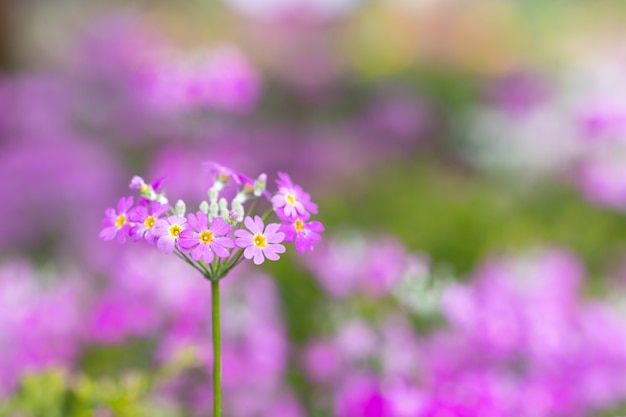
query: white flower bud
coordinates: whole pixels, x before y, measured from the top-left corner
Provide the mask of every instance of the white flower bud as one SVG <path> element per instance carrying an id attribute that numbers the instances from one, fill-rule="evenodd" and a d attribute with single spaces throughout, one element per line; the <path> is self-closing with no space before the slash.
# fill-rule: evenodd
<path id="1" fill-rule="evenodd" d="M 178 216 L 183 217 L 185 214 L 186 210 L 186 206 L 184 201 L 180 199 L 178 199 L 174 207 L 174 214 Z M 207 206 L 207 211 L 208 209 L 208 204 Z"/>
<path id="2" fill-rule="evenodd" d="M 233 200 L 233 203 L 238 202 L 236 203 L 243 204 L 248 198 L 247 193 L 244 191 L 239 191 Z"/>
<path id="3" fill-rule="evenodd" d="M 207 201 L 203 201 L 200 203 L 199 210 L 202 212 L 206 214 L 210 213 L 209 212 L 209 204 Z"/>
<path id="4" fill-rule="evenodd" d="M 219 210 L 217 202 L 211 202 L 209 206 L 209 217 L 210 221 L 211 221 L 218 216 L 218 210 Z"/>
<path id="5" fill-rule="evenodd" d="M 229 215 L 228 202 L 225 198 L 221 198 L 219 201 L 219 214 L 221 218 L 227 219 Z"/>
<path id="6" fill-rule="evenodd" d="M 264 172 L 255 180 L 254 185 L 254 193 L 255 197 L 258 197 L 262 195 L 266 188 L 267 176 Z"/>
<path id="7" fill-rule="evenodd" d="M 168 202 L 168 200 L 164 194 L 160 194 L 155 196 L 157 197 L 153 200 L 157 201 L 162 204 L 167 204 Z"/>
<path id="8" fill-rule="evenodd" d="M 244 219 L 245 214 L 243 206 L 238 206 L 238 207 L 234 209 L 237 215 L 236 220 L 238 222 L 242 222 Z"/>
<path id="9" fill-rule="evenodd" d="M 219 194 L 219 191 L 213 187 L 214 188 L 209 189 L 208 195 L 209 197 L 209 201 L 212 202 L 217 202 Z"/>

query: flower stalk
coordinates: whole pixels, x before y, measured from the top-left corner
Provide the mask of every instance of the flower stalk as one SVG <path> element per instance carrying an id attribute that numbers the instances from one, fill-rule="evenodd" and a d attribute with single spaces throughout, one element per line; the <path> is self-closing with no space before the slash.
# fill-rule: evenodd
<path id="1" fill-rule="evenodd" d="M 213 380 L 214 402 L 214 417 L 221 417 L 221 342 L 220 319 L 220 304 L 219 279 L 214 279 L 211 281 L 212 291 L 212 328 L 213 350 Z"/>

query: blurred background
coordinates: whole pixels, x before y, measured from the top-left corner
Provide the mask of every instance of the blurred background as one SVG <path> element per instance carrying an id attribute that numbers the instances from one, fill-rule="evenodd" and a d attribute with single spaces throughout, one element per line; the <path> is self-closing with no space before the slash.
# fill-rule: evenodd
<path id="1" fill-rule="evenodd" d="M 223 414 L 234 417 L 474 417 L 537 417 L 616 416 L 626 414 L 626 51 L 626 4 L 620 1 L 520 0 L 240 0 L 0 1 L 0 416 L 207 416 L 212 408 L 210 288 L 190 267 L 146 244 L 122 245 L 97 239 L 105 210 L 127 194 L 132 174 L 152 180 L 165 175 L 169 200 L 184 199 L 193 211 L 212 183 L 201 162 L 212 160 L 254 177 L 266 171 L 272 189 L 277 171 L 285 171 L 317 201 L 326 231 L 314 252 L 302 255 L 291 249 L 280 261 L 257 268 L 242 266 L 225 281 L 223 306 Z"/>

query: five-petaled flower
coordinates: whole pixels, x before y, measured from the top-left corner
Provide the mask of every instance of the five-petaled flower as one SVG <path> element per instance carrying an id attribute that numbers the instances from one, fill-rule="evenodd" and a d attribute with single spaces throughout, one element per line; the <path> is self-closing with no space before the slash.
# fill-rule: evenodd
<path id="1" fill-rule="evenodd" d="M 321 240 L 320 233 L 324 231 L 324 227 L 321 222 L 315 221 L 307 222 L 310 216 L 308 215 L 302 218 L 297 218 L 295 221 L 282 224 L 279 230 L 285 234 L 285 242 L 290 242 L 295 241 L 295 247 L 300 253 L 304 253 L 307 251 L 313 251 L 313 245 Z"/>
<path id="2" fill-rule="evenodd" d="M 244 223 L 249 231 L 242 229 L 235 231 L 236 240 L 235 245 L 240 248 L 244 249 L 243 255 L 247 259 L 252 259 L 256 265 L 262 264 L 265 258 L 275 261 L 279 259 L 279 254 L 285 252 L 285 247 L 280 244 L 285 238 L 285 234 L 279 231 L 280 225 L 275 223 L 271 223 L 265 226 L 263 221 L 259 216 L 255 216 L 254 220 L 249 216 L 244 219 Z"/>
<path id="3" fill-rule="evenodd" d="M 112 208 L 108 208 L 105 212 L 105 217 L 102 222 L 103 227 L 98 236 L 102 238 L 106 241 L 114 239 L 117 234 L 119 243 L 124 243 L 129 234 L 131 226 L 128 220 L 128 212 L 133 204 L 133 196 L 129 197 L 122 197 L 117 204 L 117 211 Z"/>
<path id="4" fill-rule="evenodd" d="M 130 235 L 133 236 L 136 241 L 141 239 L 143 236 L 151 244 L 155 243 L 156 237 L 154 229 L 159 218 L 169 210 L 169 204 L 162 204 L 155 201 L 146 206 L 142 205 L 136 207 L 128 212 L 128 218 L 131 222 L 135 223 L 130 230 Z"/>
<path id="5" fill-rule="evenodd" d="M 157 247 L 165 253 L 171 253 L 175 248 L 178 240 L 181 234 L 185 229 L 187 221 L 184 217 L 174 215 L 168 217 L 165 219 L 160 219 L 157 221 L 153 232 L 157 238 Z"/>
<path id="6" fill-rule="evenodd" d="M 277 193 L 272 197 L 271 201 L 274 209 L 278 217 L 284 221 L 294 221 L 295 219 L 305 217 L 310 213 L 317 214 L 317 205 L 311 202 L 309 193 L 304 192 L 299 185 L 294 184 L 286 173 L 278 172 L 279 179 L 276 182 L 279 188 Z"/>
<path id="7" fill-rule="evenodd" d="M 226 223 L 222 217 L 215 217 L 209 227 L 207 214 L 198 211 L 195 215 L 192 213 L 188 215 L 188 223 L 189 227 L 180 233 L 178 244 L 184 251 L 190 251 L 192 259 L 197 261 L 201 260 L 208 264 L 212 262 L 214 258 L 214 254 L 221 258 L 227 258 L 230 254 L 229 249 L 234 247 L 232 239 L 227 236 L 230 231 L 230 226 Z"/>

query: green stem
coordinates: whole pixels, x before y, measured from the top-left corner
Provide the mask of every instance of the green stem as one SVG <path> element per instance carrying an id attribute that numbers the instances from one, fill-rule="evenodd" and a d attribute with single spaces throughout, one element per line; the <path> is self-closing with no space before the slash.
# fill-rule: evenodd
<path id="1" fill-rule="evenodd" d="M 213 354 L 213 377 L 214 399 L 214 413 L 213 417 L 221 417 L 221 347 L 220 324 L 220 306 L 219 283 L 219 279 L 214 279 L 211 281 L 212 287 L 212 320 Z"/>

